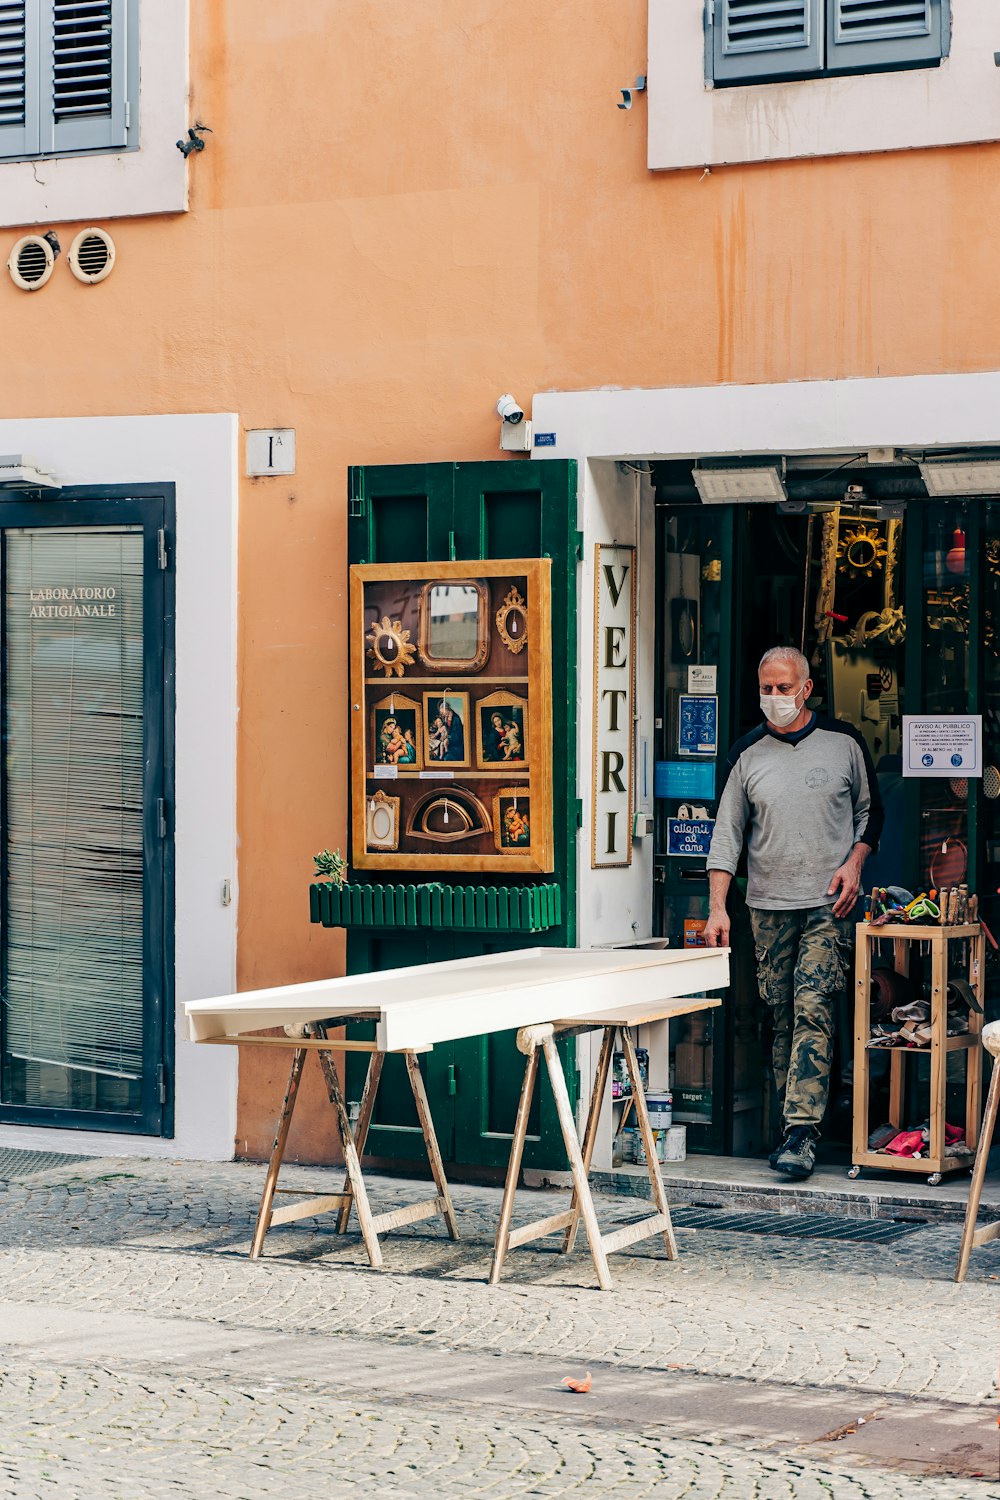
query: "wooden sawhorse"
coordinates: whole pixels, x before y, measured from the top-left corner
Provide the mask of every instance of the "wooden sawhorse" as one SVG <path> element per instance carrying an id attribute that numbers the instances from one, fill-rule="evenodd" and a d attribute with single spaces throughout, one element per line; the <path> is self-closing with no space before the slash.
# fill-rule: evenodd
<path id="1" fill-rule="evenodd" d="M 378 1019 L 363 1015 L 306 1024 L 285 1037 L 251 1036 L 208 1038 L 210 1042 L 292 1049 L 292 1060 L 288 1083 L 280 1111 L 249 1257 L 260 1258 L 269 1228 L 329 1212 L 337 1212 L 336 1233 L 346 1232 L 352 1207 L 356 1209 L 363 1242 L 372 1268 L 382 1268 L 382 1255 L 378 1235 L 440 1214 L 453 1241 L 460 1237 L 416 1050 L 402 1051 L 436 1189 L 436 1196 L 401 1208 L 373 1215 L 363 1175 L 361 1162 L 386 1055 L 372 1042 L 328 1038 L 327 1026 L 343 1027 L 348 1021 Z M 340 1194 L 278 1188 L 277 1184 L 305 1062 L 310 1050 L 317 1053 L 331 1105 L 334 1110 L 346 1168 L 344 1185 Z M 356 1127 L 353 1132 L 334 1060 L 332 1053 L 370 1052 L 370 1059 Z M 275 1207 L 275 1197 L 294 1197 L 297 1201 Z"/>
<path id="2" fill-rule="evenodd" d="M 500 1282 L 506 1253 L 522 1245 L 563 1230 L 562 1254 L 572 1252 L 582 1217 L 600 1288 L 610 1291 L 612 1284 L 607 1255 L 662 1232 L 668 1259 L 676 1259 L 678 1252 L 630 1027 L 618 1020 L 594 1018 L 527 1027 L 517 1033 L 517 1047 L 527 1058 L 489 1281 L 492 1286 Z M 636 1114 L 643 1143 L 656 1214 L 602 1235 L 588 1181 L 600 1115 L 610 1070 L 615 1038 L 619 1032 L 626 1061 Z M 511 1222 L 540 1050 L 544 1056 L 573 1179 L 570 1209 L 511 1230 Z M 580 1143 L 555 1037 L 568 1037 L 603 1028 L 603 1033 L 582 1147 Z"/>
<path id="3" fill-rule="evenodd" d="M 977 1228 L 976 1224 L 984 1180 L 1000 1103 L 1000 1022 L 992 1022 L 985 1026 L 981 1034 L 982 1046 L 992 1056 L 993 1064 L 988 1096 L 975 1161 L 955 1278 L 956 1282 L 965 1282 L 972 1249 L 1000 1237 L 1000 1220 Z"/>

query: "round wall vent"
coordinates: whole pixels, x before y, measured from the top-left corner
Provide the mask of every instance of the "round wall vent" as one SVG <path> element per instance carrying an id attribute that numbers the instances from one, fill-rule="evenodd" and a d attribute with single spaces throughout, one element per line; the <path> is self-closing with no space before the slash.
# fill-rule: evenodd
<path id="1" fill-rule="evenodd" d="M 49 243 L 40 236 L 30 235 L 19 239 L 12 248 L 7 264 L 10 275 L 16 286 L 26 291 L 34 291 L 44 286 L 51 276 L 55 262 L 55 256 Z"/>
<path id="2" fill-rule="evenodd" d="M 76 235 L 69 250 L 68 261 L 73 274 L 79 280 L 88 284 L 95 284 L 105 279 L 114 267 L 116 253 L 114 243 L 108 234 L 100 228 L 87 228 Z"/>

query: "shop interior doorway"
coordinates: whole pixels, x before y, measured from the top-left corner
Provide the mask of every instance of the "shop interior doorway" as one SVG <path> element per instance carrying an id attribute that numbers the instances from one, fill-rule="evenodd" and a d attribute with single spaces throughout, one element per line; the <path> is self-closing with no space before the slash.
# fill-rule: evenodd
<path id="1" fill-rule="evenodd" d="M 865 886 L 898 884 L 915 890 L 964 882 L 983 893 L 987 922 L 1000 878 L 1000 585 L 1000 500 L 927 498 L 915 463 L 877 465 L 828 457 L 798 460 L 785 468 L 786 503 L 703 504 L 693 484 L 691 462 L 654 463 L 657 556 L 656 727 L 657 799 L 653 930 L 678 944 L 695 944 L 708 910 L 704 856 L 680 852 L 672 832 L 678 818 L 711 821 L 729 745 L 760 722 L 756 666 L 764 650 L 775 644 L 794 645 L 809 658 L 814 687 L 810 707 L 851 723 L 864 737 L 874 761 L 887 814 L 880 851 L 865 866 Z M 745 907 L 735 882 L 733 986 L 723 1013 L 689 1022 L 689 1032 L 671 1039 L 674 1116 L 687 1124 L 690 1149 L 755 1156 L 768 1150 L 775 1123 L 769 1056 Z M 902 779 L 902 717 L 906 713 L 983 713 L 986 773 L 981 781 L 961 777 L 925 780 Z M 828 1151 L 850 1140 L 852 1022 L 846 999 L 838 1020 L 835 1068 L 825 1132 Z M 716 755 L 697 755 L 683 731 L 691 692 L 717 698 Z"/>

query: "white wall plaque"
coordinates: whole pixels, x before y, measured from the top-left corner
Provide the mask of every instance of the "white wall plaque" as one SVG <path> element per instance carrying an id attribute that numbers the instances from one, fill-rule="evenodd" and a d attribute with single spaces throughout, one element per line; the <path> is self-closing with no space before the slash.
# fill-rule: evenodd
<path id="1" fill-rule="evenodd" d="M 246 432 L 246 474 L 251 477 L 274 475 L 292 475 L 295 471 L 295 429 L 253 429 Z"/>
<path id="2" fill-rule="evenodd" d="M 591 868 L 621 867 L 631 865 L 633 823 L 635 632 L 634 594 L 636 549 L 632 546 L 597 544 L 595 551 L 594 751 Z"/>
<path id="3" fill-rule="evenodd" d="M 903 714 L 903 776 L 924 777 L 975 778 L 982 776 L 982 715 L 918 716 Z"/>

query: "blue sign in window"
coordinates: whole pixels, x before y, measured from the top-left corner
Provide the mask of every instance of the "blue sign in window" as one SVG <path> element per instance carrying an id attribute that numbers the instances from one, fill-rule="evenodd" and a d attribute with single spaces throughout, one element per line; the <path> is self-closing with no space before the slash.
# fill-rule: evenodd
<path id="1" fill-rule="evenodd" d="M 716 756 L 718 749 L 718 700 L 716 696 L 680 694 L 678 708 L 678 753 L 683 756 Z"/>
<path id="2" fill-rule="evenodd" d="M 667 855 L 678 856 L 708 856 L 714 824 L 714 819 L 695 819 L 669 818 L 667 822 L 668 838 Z"/>
<path id="3" fill-rule="evenodd" d="M 716 766 L 715 761 L 686 761 L 656 761 L 654 776 L 654 796 L 660 799 L 696 799 L 702 802 L 715 800 Z"/>

